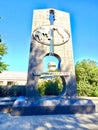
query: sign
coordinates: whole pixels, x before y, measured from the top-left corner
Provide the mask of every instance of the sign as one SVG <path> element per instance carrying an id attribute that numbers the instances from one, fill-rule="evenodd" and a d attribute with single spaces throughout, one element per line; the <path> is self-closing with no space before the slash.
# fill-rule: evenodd
<path id="1" fill-rule="evenodd" d="M 68 77 L 70 75 L 69 72 L 45 72 L 43 73 L 33 73 L 33 76 L 39 76 L 43 77 L 52 76 L 58 76 L 56 77 L 60 76 L 63 76 Z"/>

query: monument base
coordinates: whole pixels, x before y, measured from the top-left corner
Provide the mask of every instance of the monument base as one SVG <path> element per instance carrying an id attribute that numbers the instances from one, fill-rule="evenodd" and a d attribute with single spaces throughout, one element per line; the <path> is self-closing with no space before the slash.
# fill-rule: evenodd
<path id="1" fill-rule="evenodd" d="M 43 97 L 37 100 L 29 100 L 24 97 L 19 97 L 14 103 L 12 107 L 11 115 L 14 116 L 18 116 L 35 115 L 41 115 L 58 114 L 74 114 L 76 113 L 87 114 L 95 112 L 95 107 L 94 103 L 90 100 L 84 99 L 74 98 L 70 98 L 62 97 L 56 96 L 58 97 Z"/>

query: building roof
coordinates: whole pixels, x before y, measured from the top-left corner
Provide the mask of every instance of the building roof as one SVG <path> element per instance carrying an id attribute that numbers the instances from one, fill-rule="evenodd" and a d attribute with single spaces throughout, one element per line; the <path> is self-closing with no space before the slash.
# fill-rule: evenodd
<path id="1" fill-rule="evenodd" d="M 0 73 L 0 80 L 5 79 L 5 80 L 12 79 L 21 79 L 26 80 L 27 78 L 27 72 L 22 72 L 8 71 L 2 71 L 4 72 Z"/>

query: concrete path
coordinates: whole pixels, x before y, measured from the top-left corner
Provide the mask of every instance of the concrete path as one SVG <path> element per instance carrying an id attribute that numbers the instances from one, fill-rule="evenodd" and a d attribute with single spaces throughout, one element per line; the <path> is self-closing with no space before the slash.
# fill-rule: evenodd
<path id="1" fill-rule="evenodd" d="M 9 114 L 4 113 L 0 112 L 0 130 L 98 130 L 98 97 L 96 98 L 88 98 L 88 96 L 87 99 L 92 99 L 96 106 L 96 112 L 92 114 L 77 114 L 69 115 L 71 114 L 59 115 L 50 115 L 34 116 L 12 116 Z M 14 99 L 4 98 L 0 98 L 0 103 L 2 104 L 6 99 L 6 103 L 11 100 L 16 100 Z M 82 98 L 86 98 L 86 97 L 80 97 Z"/>
<path id="2" fill-rule="evenodd" d="M 50 115 L 34 116 L 12 116 L 9 114 L 4 113 L 0 113 L 0 130 L 98 130 L 98 113 L 90 114 L 86 115 L 88 114 L 83 114 L 67 115 L 69 114 L 61 115 Z"/>

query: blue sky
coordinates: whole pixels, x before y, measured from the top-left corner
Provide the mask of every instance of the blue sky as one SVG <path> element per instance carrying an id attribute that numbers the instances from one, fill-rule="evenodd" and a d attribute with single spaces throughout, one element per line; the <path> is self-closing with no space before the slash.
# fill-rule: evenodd
<path id="1" fill-rule="evenodd" d="M 14 71 L 27 71 L 28 67 L 29 52 L 31 36 L 31 28 L 32 24 L 33 10 L 36 9 L 41 9 L 52 8 L 70 13 L 71 26 L 72 36 L 73 47 L 74 59 L 75 63 L 82 60 L 83 59 L 90 59 L 95 61 L 98 62 L 98 0 L 0 0 L 0 15 L 3 19 L 0 19 L 0 33 L 2 37 L 2 42 L 7 44 L 8 49 L 8 53 L 3 59 L 3 61 L 10 65 L 9 66 L 8 69 Z"/>

